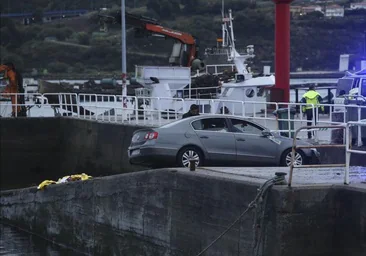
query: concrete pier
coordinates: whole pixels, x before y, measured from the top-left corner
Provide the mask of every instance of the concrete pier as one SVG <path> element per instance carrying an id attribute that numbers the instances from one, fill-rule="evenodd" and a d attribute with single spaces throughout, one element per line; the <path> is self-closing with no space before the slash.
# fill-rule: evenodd
<path id="1" fill-rule="evenodd" d="M 93 176 L 103 176 L 143 170 L 147 168 L 129 165 L 127 151 L 133 132 L 142 127 L 134 125 L 106 123 L 79 119 L 59 117 L 50 118 L 0 118 L 0 189 L 6 189 L 21 188 L 37 185 L 44 179 L 57 179 L 63 176 L 84 172 Z M 345 151 L 341 148 L 320 148 L 322 163 L 345 163 Z M 366 162 L 362 155 L 351 154 L 351 165 L 358 166 L 366 166 Z"/>
<path id="2" fill-rule="evenodd" d="M 75 174 L 84 172 L 93 176 L 102 176 L 142 170 L 143 168 L 130 165 L 128 160 L 127 151 L 133 131 L 142 127 L 136 126 L 122 125 L 67 118 L 51 117 L 53 118 L 1 118 L 0 123 L 0 189 L 22 188 L 37 185 L 44 179 L 57 179 L 66 175 Z"/>
<path id="3" fill-rule="evenodd" d="M 273 176 L 276 171 L 288 172 L 288 168 L 201 168 L 194 172 L 184 169 L 166 169 L 138 172 L 93 179 L 88 181 L 56 185 L 51 185 L 41 192 L 34 187 L 18 190 L 1 191 L 0 207 L 1 221 L 30 231 L 52 241 L 92 255 L 173 255 L 180 256 L 195 255 L 224 231 L 246 208 L 256 195 L 258 186 Z M 366 169 L 354 167 L 351 172 L 351 185 L 343 185 L 343 169 L 295 169 L 293 188 L 283 185 L 276 185 L 269 192 L 266 203 L 262 222 L 255 222 L 262 213 L 252 211 L 244 216 L 233 228 L 207 251 L 204 255 L 252 255 L 255 240 L 260 250 L 259 255 L 283 256 L 340 255 L 364 256 L 366 252 L 366 183 Z"/>

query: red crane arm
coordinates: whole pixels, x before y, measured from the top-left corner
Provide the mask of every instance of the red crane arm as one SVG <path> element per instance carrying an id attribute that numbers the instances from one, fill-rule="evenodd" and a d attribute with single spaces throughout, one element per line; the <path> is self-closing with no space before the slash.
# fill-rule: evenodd
<path id="1" fill-rule="evenodd" d="M 164 26 L 150 24 L 146 24 L 145 26 L 145 30 L 158 34 L 164 35 L 178 40 L 184 44 L 190 45 L 194 45 L 196 43 L 195 38 L 191 35 L 190 34 L 178 31 L 163 27 Z"/>

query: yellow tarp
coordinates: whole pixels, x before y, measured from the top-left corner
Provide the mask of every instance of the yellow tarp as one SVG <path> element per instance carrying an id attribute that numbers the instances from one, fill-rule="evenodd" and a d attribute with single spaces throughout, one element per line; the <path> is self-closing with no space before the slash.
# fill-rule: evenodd
<path id="1" fill-rule="evenodd" d="M 92 178 L 92 176 L 90 176 L 84 173 L 80 174 L 78 174 L 67 176 L 65 176 L 61 178 L 59 178 L 57 182 L 56 182 L 52 180 L 46 180 L 39 184 L 38 189 L 42 189 L 51 184 L 60 184 L 69 182 L 73 181 L 82 180 L 87 180 Z"/>

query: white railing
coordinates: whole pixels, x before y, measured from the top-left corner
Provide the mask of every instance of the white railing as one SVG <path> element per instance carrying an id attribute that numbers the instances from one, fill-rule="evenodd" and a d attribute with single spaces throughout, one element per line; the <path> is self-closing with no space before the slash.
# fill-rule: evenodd
<path id="1" fill-rule="evenodd" d="M 341 125 L 347 123 L 346 114 L 353 114 L 351 121 L 359 122 L 366 113 L 366 106 L 354 105 L 330 104 L 321 104 L 317 107 L 313 106 L 313 119 L 308 121 L 302 113 L 301 108 L 306 104 L 298 103 L 288 103 L 239 101 L 215 99 L 191 99 L 160 97 L 143 97 L 129 96 L 125 97 L 128 106 L 124 106 L 124 101 L 121 95 L 82 94 L 68 93 L 48 93 L 46 94 L 17 94 L 17 96 L 23 95 L 28 99 L 24 104 L 19 104 L 19 98 L 17 97 L 15 106 L 25 106 L 29 117 L 38 116 L 53 116 L 62 115 L 72 116 L 77 118 L 108 122 L 125 122 L 133 124 L 148 125 L 161 125 L 167 122 L 181 118 L 182 114 L 187 111 L 192 103 L 202 106 L 207 106 L 210 108 L 202 108 L 201 114 L 220 114 L 220 110 L 227 108 L 231 111 L 227 114 L 222 110 L 221 114 L 244 117 L 259 123 L 267 127 L 270 126 L 270 130 L 277 132 L 294 133 L 299 126 L 307 125 L 307 121 L 317 125 Z M 11 115 L 11 102 L 0 101 L 0 115 L 4 117 Z M 287 116 L 274 115 L 273 111 L 277 111 L 283 107 L 287 107 Z M 324 131 L 315 130 L 315 140 L 323 137 Z M 332 114 L 337 113 L 344 116 L 338 120 L 332 120 Z M 319 111 L 321 106 L 329 109 L 329 114 L 323 114 Z M 15 96 L 15 94 L 0 94 L 0 99 L 5 97 L 10 100 L 9 96 Z M 358 136 L 357 144 L 360 146 L 362 143 L 361 136 Z M 278 126 L 279 123 L 288 127 L 284 129 Z M 296 109 L 300 111 L 293 114 L 291 109 Z M 358 134 L 362 134 L 360 125 L 358 128 Z M 162 107 L 169 105 L 169 110 Z M 251 109 L 250 113 L 247 109 Z"/>
<path id="2" fill-rule="evenodd" d="M 362 120 L 357 122 L 351 121 L 344 124 L 335 126 L 333 125 L 326 126 L 322 125 L 318 126 L 313 126 L 301 127 L 295 131 L 295 134 L 293 139 L 292 154 L 292 159 L 290 167 L 288 186 L 291 187 L 292 183 L 293 174 L 294 168 L 316 168 L 339 167 L 345 167 L 344 180 L 344 184 L 349 185 L 350 183 L 350 167 L 351 155 L 352 153 L 357 154 L 362 154 L 366 155 L 366 150 L 359 150 L 351 149 L 352 141 L 352 137 L 350 131 L 351 128 L 355 126 L 359 127 L 364 126 L 366 127 L 366 120 Z M 345 148 L 345 164 L 323 164 L 309 165 L 295 166 L 295 153 L 297 149 L 302 149 L 306 148 Z M 333 144 L 307 145 L 297 145 L 297 140 L 296 140 L 298 133 L 302 130 L 306 130 L 310 128 L 313 129 L 327 128 L 334 129 L 341 129 L 345 130 L 346 134 L 343 144 Z"/>
<path id="3" fill-rule="evenodd" d="M 234 72 L 236 67 L 235 64 L 217 64 L 213 65 L 206 65 L 206 72 L 207 74 L 211 73 L 215 74 L 224 73 L 222 72 L 227 71 Z"/>
<path id="4" fill-rule="evenodd" d="M 292 154 L 289 177 L 288 184 L 289 187 L 291 187 L 292 183 L 293 174 L 294 168 L 318 168 L 333 167 L 331 168 L 338 167 L 346 167 L 348 165 L 346 163 L 342 164 L 320 164 L 304 165 L 296 166 L 295 163 L 295 156 L 297 149 L 323 148 L 345 148 L 348 146 L 344 144 L 331 144 L 309 145 L 297 145 L 297 134 L 303 130 L 324 128 L 337 129 L 341 128 L 342 129 L 346 129 L 346 125 L 340 125 L 342 126 L 334 125 L 330 125 L 326 126 L 322 125 L 319 126 L 311 126 L 301 127 L 295 131 L 294 138 L 293 136 Z M 346 170 L 344 179 L 346 183 L 346 181 L 347 171 Z M 346 139 L 346 144 L 348 141 L 346 137 Z"/>
<path id="5" fill-rule="evenodd" d="M 352 153 L 357 154 L 361 154 L 366 155 L 366 151 L 364 150 L 357 150 L 351 149 L 352 141 L 352 137 L 350 133 L 350 129 L 355 126 L 356 126 L 361 129 L 362 125 L 366 127 L 366 120 L 360 120 L 362 121 L 354 122 L 352 121 L 347 123 L 346 126 L 346 162 L 345 181 L 344 179 L 345 184 L 349 184 L 350 182 L 349 176 L 350 166 L 351 155 Z M 359 136 L 357 137 L 361 137 L 359 132 L 358 134 Z M 359 130 L 360 133 L 360 129 Z"/>
<path id="6" fill-rule="evenodd" d="M 176 97 L 183 98 L 191 98 L 192 96 L 196 96 L 196 98 L 201 99 L 212 99 L 217 98 L 217 94 L 218 95 L 221 88 L 220 86 L 215 86 L 217 87 L 203 87 L 195 88 L 177 89 L 173 90 L 175 89 L 170 89 L 171 95 L 176 95 Z M 207 92 L 208 90 L 213 91 L 211 92 Z M 178 94 L 181 93 L 181 95 Z"/>

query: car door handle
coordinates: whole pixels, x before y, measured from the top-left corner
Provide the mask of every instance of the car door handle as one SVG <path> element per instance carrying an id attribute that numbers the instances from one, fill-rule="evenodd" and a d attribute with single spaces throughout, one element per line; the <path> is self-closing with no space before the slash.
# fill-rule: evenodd
<path id="1" fill-rule="evenodd" d="M 204 139 L 208 139 L 210 137 L 206 136 L 200 136 L 200 138 Z"/>
<path id="2" fill-rule="evenodd" d="M 245 141 L 245 139 L 240 138 L 238 139 L 236 140 L 238 141 Z"/>

